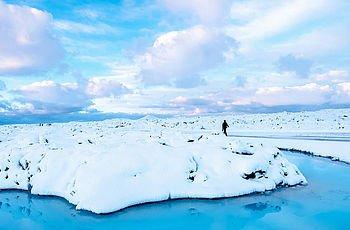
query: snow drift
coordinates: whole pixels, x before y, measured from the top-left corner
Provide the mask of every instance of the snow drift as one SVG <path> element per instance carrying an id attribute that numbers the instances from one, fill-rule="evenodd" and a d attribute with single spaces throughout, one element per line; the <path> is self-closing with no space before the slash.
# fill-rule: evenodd
<path id="1" fill-rule="evenodd" d="M 62 196 L 79 209 L 89 210 L 96 213 L 106 213 L 116 211 L 132 205 L 155 201 L 180 198 L 208 198 L 231 197 L 274 189 L 280 186 L 290 186 L 308 183 L 300 171 L 282 155 L 277 148 L 256 142 L 248 143 L 224 136 L 218 133 L 198 128 L 191 130 L 182 130 L 178 128 L 180 121 L 170 123 L 160 122 L 156 119 L 141 119 L 137 121 L 113 120 L 97 122 L 34 125 L 0 126 L 0 189 L 19 189 L 30 190 L 32 194 Z"/>

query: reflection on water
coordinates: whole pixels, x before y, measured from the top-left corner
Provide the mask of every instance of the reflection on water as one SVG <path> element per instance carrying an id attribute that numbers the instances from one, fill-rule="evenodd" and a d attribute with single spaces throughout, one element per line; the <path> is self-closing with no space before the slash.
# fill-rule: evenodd
<path id="1" fill-rule="evenodd" d="M 287 154 L 288 158 L 298 166 L 308 179 L 310 185 L 283 189 L 273 192 L 226 199 L 204 200 L 182 200 L 170 201 L 148 204 L 133 207 L 108 215 L 97 215 L 83 211 L 76 211 L 74 207 L 63 199 L 55 197 L 34 196 L 22 191 L 0 191 L 0 229 L 94 229 L 98 228 L 105 229 L 129 229 L 133 228 L 140 229 L 182 229 L 186 228 L 191 229 L 197 228 L 208 229 L 231 229 L 235 228 L 254 229 L 276 229 L 280 228 L 287 229 L 305 228 L 328 229 L 340 228 L 345 229 L 350 229 L 350 166 L 321 159 L 298 155 Z"/>
<path id="2" fill-rule="evenodd" d="M 258 203 L 253 203 L 245 205 L 244 207 L 247 209 L 251 210 L 251 211 L 256 213 L 261 212 L 265 213 L 265 212 L 269 213 L 270 212 L 279 212 L 281 209 L 282 208 L 278 205 L 271 205 L 267 202 L 256 202 Z"/>

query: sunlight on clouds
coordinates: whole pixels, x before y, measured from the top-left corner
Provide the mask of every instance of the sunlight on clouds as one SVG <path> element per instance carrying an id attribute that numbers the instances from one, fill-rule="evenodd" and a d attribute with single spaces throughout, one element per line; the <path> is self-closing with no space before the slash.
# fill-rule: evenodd
<path id="1" fill-rule="evenodd" d="M 83 80 L 77 82 L 71 82 L 59 83 L 47 80 L 46 81 L 36 82 L 26 85 L 24 85 L 13 91 L 17 97 L 13 100 L 16 104 L 10 103 L 9 109 L 18 113 L 30 112 L 36 114 L 45 114 L 83 111 L 91 105 L 93 99 L 105 97 L 114 97 L 116 98 L 121 95 L 126 94 L 131 92 L 128 88 L 114 79 L 94 78 Z M 30 110 L 26 109 L 27 110 L 19 109 L 19 105 L 32 105 Z M 28 109 L 28 106 L 23 107 Z"/>
<path id="2" fill-rule="evenodd" d="M 225 52 L 236 46 L 236 42 L 232 39 L 219 32 L 203 26 L 196 26 L 185 30 L 169 32 L 158 37 L 155 41 L 152 47 L 150 47 L 146 53 L 136 58 L 141 68 L 140 76 L 145 84 L 152 85 L 158 85 L 167 84 L 186 88 L 199 85 L 203 82 L 199 74 L 203 71 L 210 69 L 225 61 Z"/>
<path id="3" fill-rule="evenodd" d="M 0 113 L 25 114 L 45 114 L 98 111 L 108 113 L 143 113 L 181 115 L 194 115 L 212 113 L 231 113 L 235 111 L 258 111 L 259 107 L 270 111 L 307 105 L 313 106 L 322 105 L 330 107 L 341 104 L 350 104 L 350 77 L 349 72 L 350 32 L 349 2 L 342 0 L 323 0 L 307 1 L 301 0 L 283 1 L 273 0 L 269 1 L 195 0 L 114 1 L 78 2 L 53 1 L 49 4 L 41 1 L 13 1 L 12 5 L 0 0 Z"/>
<path id="4" fill-rule="evenodd" d="M 28 7 L 8 4 L 0 0 L 0 63 L 0 74 L 30 74 L 41 70 L 45 70 L 57 64 L 62 58 L 64 53 L 63 49 L 58 41 L 53 35 L 51 30 L 52 26 L 52 17 L 49 13 Z"/>

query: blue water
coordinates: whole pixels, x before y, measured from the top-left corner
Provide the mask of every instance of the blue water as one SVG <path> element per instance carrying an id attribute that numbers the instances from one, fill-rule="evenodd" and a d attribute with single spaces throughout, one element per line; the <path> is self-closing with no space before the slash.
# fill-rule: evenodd
<path id="1" fill-rule="evenodd" d="M 310 185 L 283 189 L 272 192 L 234 198 L 210 200 L 176 200 L 142 205 L 133 207 L 108 215 L 97 215 L 83 211 L 77 211 L 63 199 L 54 197 L 44 197 L 30 195 L 26 192 L 16 191 L 0 191 L 0 229 L 350 229 L 350 165 L 333 162 L 329 160 L 289 153 L 284 153 L 290 160 L 296 164 L 308 179 Z"/>

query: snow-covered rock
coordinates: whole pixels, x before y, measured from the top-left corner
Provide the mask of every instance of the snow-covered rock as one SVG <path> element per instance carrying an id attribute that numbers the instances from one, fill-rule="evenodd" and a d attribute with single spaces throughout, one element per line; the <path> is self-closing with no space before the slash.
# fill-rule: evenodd
<path id="1" fill-rule="evenodd" d="M 281 154 L 277 148 L 257 142 L 247 142 L 224 136 L 216 132 L 207 130 L 197 121 L 189 121 L 185 123 L 179 119 L 166 120 L 150 119 L 143 119 L 136 121 L 115 119 L 106 121 L 81 123 L 76 122 L 57 124 L 0 126 L 0 189 L 29 189 L 33 194 L 62 196 L 79 209 L 89 210 L 96 213 L 106 213 L 116 211 L 132 205 L 148 202 L 180 198 L 208 198 L 229 197 L 274 189 L 280 186 L 290 186 L 308 183 L 301 172 Z M 211 124 L 208 117 L 204 124 Z"/>

